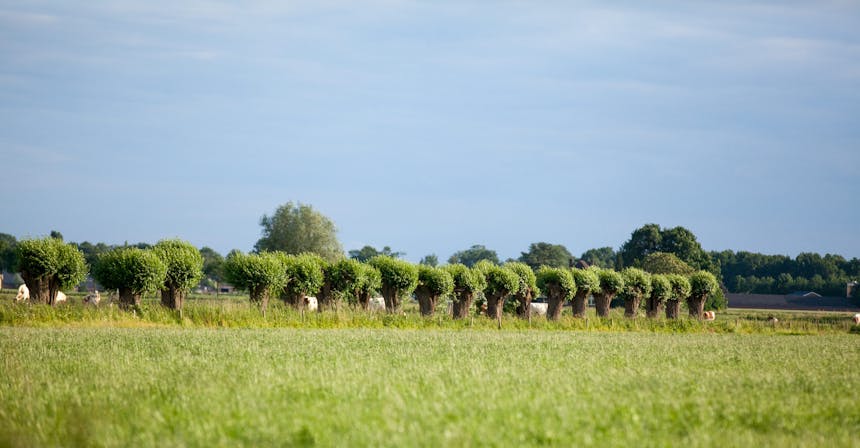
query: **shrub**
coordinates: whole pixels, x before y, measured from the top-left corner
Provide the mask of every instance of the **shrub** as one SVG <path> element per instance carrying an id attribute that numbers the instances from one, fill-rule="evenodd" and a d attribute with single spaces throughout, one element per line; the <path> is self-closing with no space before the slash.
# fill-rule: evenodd
<path id="1" fill-rule="evenodd" d="M 238 289 L 248 291 L 251 302 L 259 303 L 261 310 L 265 313 L 270 295 L 282 289 L 287 281 L 286 270 L 281 258 L 273 253 L 265 252 L 258 254 L 245 254 L 235 249 L 226 257 L 223 269 L 226 280 Z"/>
<path id="2" fill-rule="evenodd" d="M 119 303 L 123 307 L 139 306 L 142 294 L 163 288 L 168 269 L 167 265 L 151 250 L 146 250 L 133 247 L 120 247 L 99 255 L 93 270 L 93 275 L 97 282 L 108 289 L 115 289 L 119 291 Z"/>

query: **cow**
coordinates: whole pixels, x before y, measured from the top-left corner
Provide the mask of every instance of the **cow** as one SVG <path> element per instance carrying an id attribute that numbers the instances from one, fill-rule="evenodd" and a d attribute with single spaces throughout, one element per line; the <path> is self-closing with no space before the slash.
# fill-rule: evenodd
<path id="1" fill-rule="evenodd" d="M 548 303 L 542 303 L 530 302 L 530 309 L 531 313 L 537 316 L 546 316 L 548 308 Z"/>
<path id="2" fill-rule="evenodd" d="M 101 299 L 100 294 L 98 290 L 95 290 L 95 292 L 87 295 L 84 300 L 84 303 L 87 304 L 97 305 L 99 304 Z"/>
<path id="3" fill-rule="evenodd" d="M 704 314 L 704 320 L 709 321 L 714 321 L 715 319 L 715 312 L 713 311 L 705 311 Z"/>
<path id="4" fill-rule="evenodd" d="M 383 297 L 372 297 L 369 301 L 368 308 L 372 311 L 383 311 L 386 309 L 385 302 Z"/>
<path id="5" fill-rule="evenodd" d="M 854 315 L 852 319 L 854 324 L 856 325 L 860 325 L 860 313 L 858 313 Z"/>
<path id="6" fill-rule="evenodd" d="M 18 292 L 16 296 L 16 302 L 19 302 L 25 300 L 29 300 L 30 296 L 30 293 L 28 288 L 25 284 L 21 284 L 18 289 Z"/>
<path id="7" fill-rule="evenodd" d="M 57 304 L 62 302 L 66 302 L 67 298 L 66 293 L 65 295 L 62 291 L 58 291 L 55 299 L 54 304 Z"/>
<path id="8" fill-rule="evenodd" d="M 304 304 L 306 308 L 310 311 L 314 311 L 318 310 L 318 302 L 316 297 L 309 296 L 305 296 L 304 299 Z"/>

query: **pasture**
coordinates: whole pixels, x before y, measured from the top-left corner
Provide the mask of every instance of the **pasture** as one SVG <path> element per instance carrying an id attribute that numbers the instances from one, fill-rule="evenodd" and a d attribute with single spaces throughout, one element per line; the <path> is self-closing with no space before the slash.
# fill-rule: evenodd
<path id="1" fill-rule="evenodd" d="M 34 328 L 0 327 L 0 404 L 0 446 L 233 446 L 237 445 L 340 446 L 856 446 L 860 420 L 856 391 L 860 388 L 860 347 L 854 334 L 808 336 L 504 330 L 300 329 L 133 328 Z"/>

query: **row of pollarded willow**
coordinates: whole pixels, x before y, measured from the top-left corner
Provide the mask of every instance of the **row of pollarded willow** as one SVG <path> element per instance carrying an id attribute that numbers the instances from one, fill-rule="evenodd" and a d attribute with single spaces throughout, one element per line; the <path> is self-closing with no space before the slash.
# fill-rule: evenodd
<path id="1" fill-rule="evenodd" d="M 203 259 L 198 250 L 189 243 L 179 240 L 161 240 L 150 250 L 125 247 L 116 248 L 100 256 L 93 268 L 93 277 L 105 288 L 119 290 L 120 305 L 137 305 L 143 292 L 161 290 L 162 303 L 171 308 L 180 308 L 185 295 L 201 279 Z M 54 305 L 60 288 L 73 288 L 87 277 L 88 269 L 83 253 L 73 244 L 68 244 L 57 238 L 49 237 L 22 241 L 17 248 L 18 270 L 31 292 L 31 301 Z"/>

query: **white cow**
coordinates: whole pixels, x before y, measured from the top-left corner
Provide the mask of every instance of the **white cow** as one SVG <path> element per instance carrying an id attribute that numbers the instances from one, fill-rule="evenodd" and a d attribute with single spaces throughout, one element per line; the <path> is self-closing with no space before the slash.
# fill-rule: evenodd
<path id="1" fill-rule="evenodd" d="M 92 304 L 97 306 L 100 302 L 101 299 L 100 294 L 98 290 L 95 290 L 95 292 L 87 295 L 84 300 L 85 305 L 86 304 Z"/>
<path id="2" fill-rule="evenodd" d="M 19 302 L 25 300 L 29 300 L 30 296 L 29 288 L 25 285 L 27 284 L 23 284 L 19 286 L 17 295 L 16 296 L 16 302 Z"/>
<path id="3" fill-rule="evenodd" d="M 860 313 L 856 313 L 852 318 L 855 325 L 860 325 Z"/>
<path id="4" fill-rule="evenodd" d="M 305 296 L 304 299 L 304 303 L 306 308 L 310 311 L 314 311 L 318 310 L 318 302 L 316 297 L 309 296 Z"/>
<path id="5" fill-rule="evenodd" d="M 548 303 L 540 303 L 530 302 L 530 308 L 531 314 L 538 316 L 546 316 L 548 308 Z"/>
<path id="6" fill-rule="evenodd" d="M 56 298 L 54 303 L 56 304 L 67 301 L 67 297 L 62 291 L 58 291 Z"/>
<path id="7" fill-rule="evenodd" d="M 372 297 L 369 301 L 369 310 L 374 311 L 383 311 L 386 309 L 385 302 L 383 297 Z"/>
<path id="8" fill-rule="evenodd" d="M 705 311 L 703 316 L 704 320 L 709 321 L 714 321 L 715 319 L 715 312 L 713 311 Z"/>

